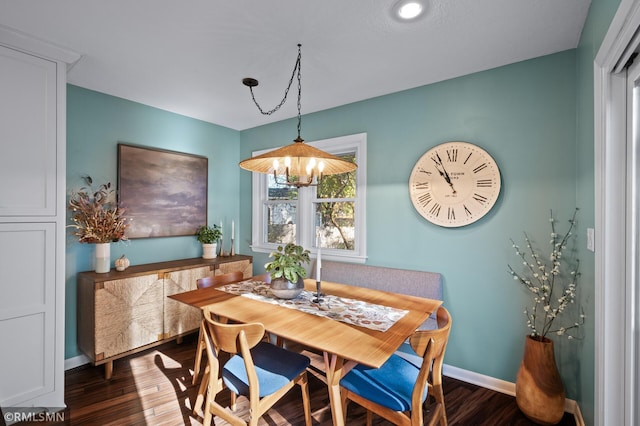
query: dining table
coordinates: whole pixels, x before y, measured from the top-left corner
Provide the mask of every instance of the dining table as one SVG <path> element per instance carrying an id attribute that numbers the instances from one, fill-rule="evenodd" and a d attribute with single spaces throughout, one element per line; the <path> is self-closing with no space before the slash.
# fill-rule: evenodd
<path id="1" fill-rule="evenodd" d="M 386 329 L 372 328 L 338 320 L 332 315 L 315 315 L 296 308 L 293 302 L 288 306 L 266 302 L 262 300 L 222 290 L 220 286 L 194 290 L 167 296 L 178 301 L 211 312 L 219 317 L 242 323 L 262 323 L 268 333 L 319 351 L 323 354 L 333 424 L 338 426 L 346 424 L 340 397 L 340 379 L 352 368 L 359 363 L 375 368 L 379 368 L 434 311 L 441 305 L 443 301 L 345 284 L 323 281 L 320 286 L 323 296 L 316 309 L 332 312 L 333 301 L 340 300 L 382 307 L 382 311 L 389 309 L 402 312 Z M 304 279 L 304 291 L 315 294 L 318 289 L 316 281 L 312 279 Z M 259 276 L 246 280 L 249 282 L 259 280 Z"/>

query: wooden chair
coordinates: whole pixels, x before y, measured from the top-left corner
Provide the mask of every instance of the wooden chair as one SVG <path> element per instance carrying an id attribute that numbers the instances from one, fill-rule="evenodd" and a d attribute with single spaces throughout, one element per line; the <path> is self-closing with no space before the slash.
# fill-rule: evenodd
<path id="1" fill-rule="evenodd" d="M 218 285 L 222 285 L 242 281 L 243 279 L 243 272 L 239 271 L 235 271 L 229 273 L 218 275 L 204 277 L 196 280 L 197 289 L 201 289 Z M 196 384 L 198 380 L 203 354 L 205 350 L 205 345 L 203 335 L 204 330 L 202 324 L 201 324 L 197 346 L 196 355 L 192 384 Z"/>
<path id="2" fill-rule="evenodd" d="M 266 273 L 262 274 L 251 277 L 252 280 L 266 282 L 264 283 L 270 284 L 271 282 L 271 277 L 270 273 Z"/>
<path id="3" fill-rule="evenodd" d="M 451 317 L 445 307 L 440 307 L 437 313 L 438 328 L 434 330 L 418 330 L 410 338 L 409 342 L 413 351 L 422 358 L 422 363 L 418 365 L 396 353 L 378 369 L 368 367 L 359 364 L 341 379 L 341 396 L 345 417 L 348 402 L 353 401 L 367 409 L 367 426 L 371 425 L 373 412 L 398 425 L 423 426 L 424 422 L 423 406 L 428 395 L 432 396 L 436 403 L 429 425 L 434 425 L 438 423 L 442 426 L 446 426 L 447 422 L 442 385 L 442 366 L 451 326 Z"/>
<path id="4" fill-rule="evenodd" d="M 201 278 L 196 281 L 197 288 L 200 289 L 209 287 L 217 285 L 222 285 L 230 283 L 242 281 L 244 278 L 242 271 L 234 271 L 225 274 L 209 276 Z"/>
<path id="5" fill-rule="evenodd" d="M 205 373 L 208 384 L 203 425 L 210 425 L 215 414 L 233 425 L 257 425 L 260 417 L 267 411 L 296 384 L 301 387 L 305 422 L 306 426 L 311 426 L 310 402 L 306 370 L 311 360 L 305 356 L 279 347 L 263 340 L 265 333 L 264 327 L 261 323 L 243 324 L 225 324 L 214 321 L 210 312 L 205 312 L 205 342 L 208 360 L 208 368 Z M 250 418 L 247 422 L 215 401 L 216 394 L 227 387 L 233 394 L 246 396 L 249 400 L 250 408 Z M 225 352 L 231 357 L 223 364 L 219 356 Z M 236 408 L 232 399 L 232 409 Z"/>

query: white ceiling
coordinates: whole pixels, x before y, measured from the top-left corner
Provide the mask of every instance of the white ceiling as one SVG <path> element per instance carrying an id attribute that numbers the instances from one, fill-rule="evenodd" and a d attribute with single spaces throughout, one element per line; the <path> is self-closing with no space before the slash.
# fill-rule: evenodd
<path id="1" fill-rule="evenodd" d="M 248 88 L 240 83 L 243 77 L 255 77 L 261 84 L 253 91 L 264 110 L 271 109 L 282 99 L 297 57 L 297 44 L 302 43 L 302 110 L 305 114 L 577 47 L 591 0 L 427 0 L 427 15 L 416 22 L 401 23 L 393 19 L 390 12 L 395 0 L 0 0 L 0 25 L 80 53 L 82 57 L 68 73 L 69 83 L 235 129 L 240 130 L 296 116 L 296 81 L 285 105 L 271 116 L 262 116 L 252 102 Z"/>

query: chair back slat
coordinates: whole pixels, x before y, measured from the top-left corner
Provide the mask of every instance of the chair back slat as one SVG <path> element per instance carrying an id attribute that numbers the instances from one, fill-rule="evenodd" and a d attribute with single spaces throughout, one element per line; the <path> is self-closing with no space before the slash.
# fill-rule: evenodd
<path id="1" fill-rule="evenodd" d="M 196 280 L 196 284 L 198 289 L 206 288 L 217 285 L 229 284 L 230 283 L 242 281 L 244 277 L 242 271 L 234 271 L 229 273 L 224 274 L 205 277 Z"/>
<path id="2" fill-rule="evenodd" d="M 265 328 L 261 323 L 241 324 L 226 324 L 218 322 L 212 318 L 212 314 L 207 310 L 205 313 L 206 324 L 213 340 L 214 344 L 218 349 L 231 354 L 235 354 L 241 352 L 240 345 L 240 333 L 244 334 L 248 347 L 248 349 L 252 348 L 256 345 L 263 339 L 265 332 Z"/>
<path id="3" fill-rule="evenodd" d="M 264 273 L 264 274 L 253 276 L 252 279 L 257 281 L 261 281 L 267 283 L 271 283 L 271 277 L 270 273 Z"/>
<path id="4" fill-rule="evenodd" d="M 451 317 L 447 309 L 441 306 L 437 312 L 437 318 L 438 328 L 433 330 L 417 330 L 410 338 L 410 344 L 412 348 L 419 356 L 424 357 L 429 342 L 432 338 L 434 341 L 435 358 L 439 358 L 444 357 L 444 353 L 446 349 L 451 326 Z"/>

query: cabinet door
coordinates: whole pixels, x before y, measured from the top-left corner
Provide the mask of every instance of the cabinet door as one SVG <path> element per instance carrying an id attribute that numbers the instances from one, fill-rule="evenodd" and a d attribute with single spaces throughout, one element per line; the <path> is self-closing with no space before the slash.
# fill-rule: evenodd
<path id="1" fill-rule="evenodd" d="M 3 101 L 0 101 L 0 145 L 3 149 L 0 158 L 0 216 L 52 216 L 56 214 L 56 106 L 57 63 L 0 46 L 0 92 Z"/>
<path id="2" fill-rule="evenodd" d="M 163 333 L 163 283 L 161 278 L 156 274 L 141 276 L 109 281 L 96 284 L 95 297 L 95 342 L 96 362 L 101 360 L 162 339 Z"/>
<path id="3" fill-rule="evenodd" d="M 165 338 L 169 338 L 190 331 L 198 329 L 202 318 L 200 309 L 186 305 L 185 304 L 166 297 L 167 296 L 196 289 L 196 280 L 213 274 L 209 266 L 170 272 L 164 274 L 165 308 L 164 314 L 165 330 Z"/>
<path id="4" fill-rule="evenodd" d="M 0 353 L 0 406 L 10 406 L 42 395 L 52 391 L 54 387 L 54 372 L 56 327 L 55 306 L 55 223 L 23 223 L 7 224 L 0 223 L 0 335 L 2 342 Z"/>

